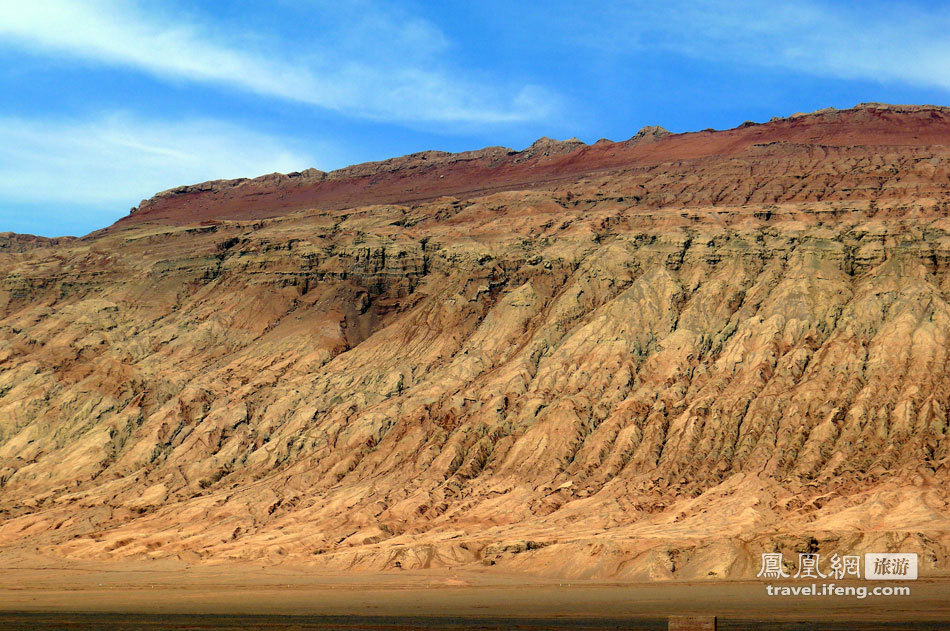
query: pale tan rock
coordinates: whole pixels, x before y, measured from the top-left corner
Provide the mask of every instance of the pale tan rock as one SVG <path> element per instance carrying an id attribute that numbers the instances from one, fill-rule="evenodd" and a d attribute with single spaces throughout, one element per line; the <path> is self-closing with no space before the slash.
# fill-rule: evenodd
<path id="1" fill-rule="evenodd" d="M 565 577 L 652 580 L 755 577 L 760 552 L 816 546 L 822 554 L 896 550 L 920 553 L 922 573 L 946 573 L 950 538 L 948 422 L 950 411 L 950 189 L 948 144 L 897 144 L 885 131 L 913 126 L 925 140 L 943 132 L 944 111 L 858 107 L 883 144 L 846 144 L 862 127 L 837 111 L 742 128 L 737 134 L 797 134 L 798 144 L 755 143 L 725 155 L 703 155 L 664 166 L 590 171 L 523 190 L 485 191 L 403 205 L 388 203 L 340 209 L 309 207 L 276 218 L 218 218 L 211 224 L 131 220 L 85 239 L 8 247 L 0 251 L 0 555 L 28 548 L 79 559 L 193 559 L 309 563 L 341 572 L 467 566 Z M 449 166 L 504 157 L 490 152 L 466 157 L 424 156 Z M 549 143 L 552 160 L 588 149 Z M 323 182 L 344 176 L 313 173 L 291 179 Z M 684 135 L 636 144 L 649 152 Z M 809 134 L 837 138 L 838 144 L 804 143 Z M 252 185 L 289 186 L 277 176 Z"/>

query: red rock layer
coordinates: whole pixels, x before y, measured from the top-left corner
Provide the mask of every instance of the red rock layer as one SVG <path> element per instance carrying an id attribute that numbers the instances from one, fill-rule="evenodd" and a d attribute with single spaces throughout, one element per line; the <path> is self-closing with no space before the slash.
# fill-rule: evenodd
<path id="1" fill-rule="evenodd" d="M 312 169 L 299 173 L 266 175 L 255 179 L 222 180 L 171 189 L 145 201 L 118 225 L 127 225 L 144 222 L 183 224 L 208 220 L 266 218 L 304 209 L 338 209 L 362 205 L 389 203 L 411 204 L 446 196 L 468 198 L 492 192 L 546 186 L 600 172 L 633 170 L 677 181 L 689 180 L 696 170 L 732 157 L 759 162 L 759 169 L 750 167 L 748 175 L 786 173 L 783 161 L 805 154 L 813 157 L 812 163 L 791 174 L 804 182 L 789 199 L 808 201 L 850 198 L 851 190 L 835 191 L 829 196 L 824 179 L 808 179 L 824 160 L 822 152 L 835 148 L 848 148 L 837 154 L 856 158 L 881 154 L 881 147 L 891 147 L 900 152 L 915 147 L 950 144 L 950 109 L 934 106 L 899 106 L 864 104 L 848 110 L 824 110 L 759 124 L 746 123 L 736 129 L 665 135 L 659 128 L 647 128 L 626 142 L 601 141 L 591 146 L 575 140 L 559 142 L 544 138 L 521 152 L 498 147 L 456 154 L 430 151 L 373 163 L 362 164 L 327 173 Z M 730 187 L 730 183 L 746 174 L 741 173 L 705 174 L 703 189 L 722 189 L 723 194 L 674 200 L 679 204 L 698 205 L 709 203 L 732 205 L 753 201 L 781 201 L 782 194 L 755 200 L 744 193 L 747 186 Z M 862 182 L 866 187 L 875 184 L 874 178 Z"/>
<path id="2" fill-rule="evenodd" d="M 650 129 L 629 145 L 542 142 L 520 155 L 494 150 L 460 156 L 432 153 L 339 172 L 208 185 L 161 195 L 126 222 L 84 239 L 0 252 L 0 566 L 22 553 L 109 560 L 148 559 L 293 561 L 348 572 L 461 566 L 577 578 L 626 579 L 755 577 L 761 552 L 818 550 L 822 556 L 896 550 L 918 553 L 923 574 L 950 572 L 950 150 L 944 109 L 868 107 L 826 112 L 723 132 L 666 137 Z M 419 188 L 480 170 L 495 178 L 543 172 L 565 175 L 533 189 L 421 202 L 309 210 L 271 219 L 221 220 L 241 204 L 251 216 L 272 201 L 339 192 Z M 622 165 L 590 171 L 596 157 L 627 160 Z M 187 201 L 194 212 L 171 212 Z"/>

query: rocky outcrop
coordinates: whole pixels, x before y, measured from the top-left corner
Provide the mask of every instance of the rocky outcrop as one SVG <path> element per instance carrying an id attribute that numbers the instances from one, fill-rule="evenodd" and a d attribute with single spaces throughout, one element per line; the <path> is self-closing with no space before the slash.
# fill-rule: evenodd
<path id="1" fill-rule="evenodd" d="M 515 161 L 518 162 L 534 158 L 542 158 L 564 154 L 571 153 L 580 148 L 587 145 L 575 137 L 564 141 L 559 141 L 546 137 L 542 137 L 517 155 Z"/>
<path id="2" fill-rule="evenodd" d="M 0 252 L 20 252 L 37 247 L 47 247 L 66 244 L 74 240 L 74 237 L 59 237 L 51 238 L 28 234 L 22 234 L 10 232 L 0 232 Z"/>
<path id="3" fill-rule="evenodd" d="M 710 161 L 724 167 L 723 157 L 762 161 L 761 147 L 767 144 L 779 163 L 807 151 L 822 166 L 821 152 L 830 148 L 857 162 L 874 160 L 889 153 L 884 147 L 917 147 L 944 146 L 950 143 L 950 109 L 936 106 L 893 106 L 865 103 L 848 110 L 827 109 L 804 115 L 799 114 L 760 125 L 742 125 L 732 130 L 671 134 L 658 127 L 646 127 L 626 142 L 601 141 L 589 146 L 575 139 L 560 141 L 542 138 L 520 152 L 497 146 L 458 154 L 430 151 L 384 161 L 352 166 L 325 174 L 312 169 L 298 174 L 273 174 L 259 178 L 210 182 L 170 190 L 144 201 L 117 225 L 123 226 L 140 223 L 181 224 L 205 220 L 269 218 L 307 209 L 339 209 L 370 204 L 419 204 L 447 196 L 468 199 L 494 192 L 532 188 L 606 174 L 616 178 L 633 168 L 656 176 L 690 181 L 694 170 Z M 810 187 L 794 185 L 799 200 L 829 200 L 823 182 Z M 711 196 L 715 203 L 725 205 L 742 203 L 743 197 L 719 194 L 678 201 L 684 205 L 701 205 Z M 724 178 L 707 179 L 705 188 L 727 193 L 734 183 Z M 742 176 L 781 175 L 781 164 L 763 166 Z M 836 198 L 844 201 L 851 196 L 845 192 Z M 801 176 L 812 174 L 808 167 Z"/>
<path id="4" fill-rule="evenodd" d="M 654 142 L 672 134 L 661 126 L 645 126 L 638 131 L 628 142 L 631 143 L 650 142 Z"/>
<path id="5" fill-rule="evenodd" d="M 0 256 L 0 556 L 25 548 L 80 559 L 285 560 L 345 571 L 465 566 L 566 577 L 643 580 L 754 577 L 762 551 L 845 553 L 894 549 L 920 553 L 922 573 L 946 573 L 950 532 L 950 372 L 950 240 L 948 147 L 923 141 L 906 146 L 793 143 L 786 138 L 805 119 L 826 130 L 837 124 L 818 115 L 741 129 L 758 141 L 721 156 L 699 155 L 686 163 L 609 169 L 540 183 L 535 189 L 301 212 L 279 217 L 195 222 L 125 222 L 92 238 Z M 942 130 L 941 110 L 882 111 L 899 131 L 920 113 Z M 411 162 L 508 160 L 496 151 L 467 158 L 434 153 Z M 593 150 L 541 143 L 551 161 Z M 685 135 L 635 145 L 648 152 Z M 938 136 L 914 120 L 922 139 Z M 858 132 L 827 132 L 832 140 Z"/>
<path id="6" fill-rule="evenodd" d="M 250 179 L 244 178 L 229 180 L 214 180 L 192 185 L 180 186 L 160 192 L 148 199 L 140 201 L 140 205 L 129 210 L 131 215 L 138 213 L 147 213 L 151 210 L 161 207 L 163 203 L 172 202 L 178 197 L 203 194 L 219 195 L 244 187 L 266 187 L 276 189 L 284 187 L 289 184 L 300 185 L 312 184 L 324 181 L 328 177 L 325 172 L 315 169 L 307 169 L 301 172 L 280 173 L 269 174 Z"/>

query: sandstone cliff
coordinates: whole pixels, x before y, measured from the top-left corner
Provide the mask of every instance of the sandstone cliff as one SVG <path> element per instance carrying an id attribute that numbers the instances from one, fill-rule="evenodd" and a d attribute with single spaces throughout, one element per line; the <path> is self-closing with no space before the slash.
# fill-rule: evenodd
<path id="1" fill-rule="evenodd" d="M 559 576 L 637 579 L 753 577 L 762 551 L 917 551 L 924 572 L 947 572 L 950 541 L 948 422 L 950 418 L 950 114 L 942 108 L 870 105 L 712 132 L 668 135 L 652 129 L 628 144 L 540 141 L 522 153 L 493 148 L 467 154 L 427 153 L 328 174 L 310 172 L 188 187 L 161 194 L 110 229 L 83 239 L 0 254 L 0 553 L 26 547 L 70 558 L 288 559 L 341 570 L 470 565 Z"/>

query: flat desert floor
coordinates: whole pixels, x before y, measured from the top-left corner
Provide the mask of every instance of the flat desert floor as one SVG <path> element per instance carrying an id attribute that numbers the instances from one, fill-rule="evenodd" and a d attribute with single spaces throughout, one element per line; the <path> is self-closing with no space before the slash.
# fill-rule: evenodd
<path id="1" fill-rule="evenodd" d="M 670 582 L 641 584 L 563 582 L 484 571 L 457 572 L 440 570 L 391 572 L 375 574 L 330 575 L 302 566 L 247 564 L 214 564 L 159 561 L 103 564 L 0 557 L 0 629 L 399 629 L 665 629 L 669 614 L 717 614 L 721 629 L 950 629 L 950 578 L 925 578 L 909 583 L 910 596 L 826 597 L 779 597 L 767 595 L 765 581 Z"/>

